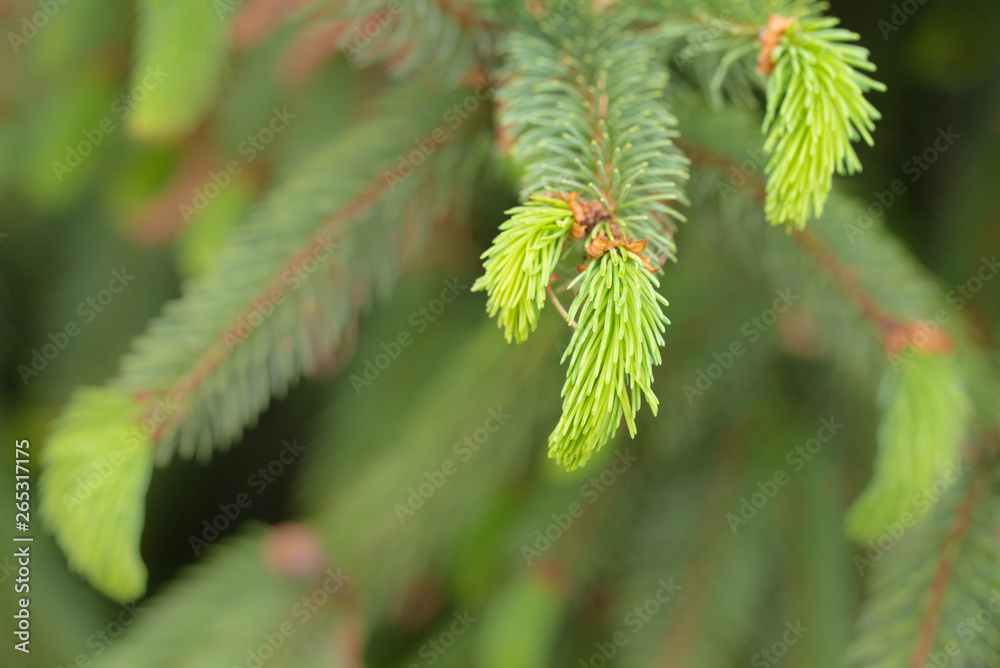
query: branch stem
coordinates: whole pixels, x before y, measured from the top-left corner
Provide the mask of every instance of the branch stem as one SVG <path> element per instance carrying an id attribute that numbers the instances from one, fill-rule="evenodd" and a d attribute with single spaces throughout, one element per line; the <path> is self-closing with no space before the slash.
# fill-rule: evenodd
<path id="1" fill-rule="evenodd" d="M 546 291 L 550 300 L 558 312 L 562 317 L 572 328 L 577 329 L 577 323 L 571 320 L 567 312 L 552 289 L 551 285 L 546 286 Z"/>

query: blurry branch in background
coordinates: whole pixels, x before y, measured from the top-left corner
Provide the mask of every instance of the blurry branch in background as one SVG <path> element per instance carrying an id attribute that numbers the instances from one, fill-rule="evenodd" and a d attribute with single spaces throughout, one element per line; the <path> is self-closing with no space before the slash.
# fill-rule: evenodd
<path id="1" fill-rule="evenodd" d="M 59 534 L 96 512 L 94 496 L 71 509 L 61 500 L 74 491 L 68 486 L 89 463 L 72 459 L 77 433 L 89 421 L 107 431 L 97 446 L 107 459 L 126 447 L 136 455 L 168 460 L 174 453 L 208 459 L 214 447 L 226 447 L 266 407 L 272 395 L 281 396 L 303 373 L 312 374 L 334 361 L 334 352 L 349 339 L 359 311 L 369 306 L 376 294 L 388 291 L 404 263 L 412 258 L 434 223 L 460 214 L 477 171 L 476 119 L 450 137 L 441 128 L 443 113 L 463 95 L 452 93 L 427 106 L 424 91 L 411 89 L 392 92 L 384 102 L 386 111 L 375 116 L 368 124 L 316 151 L 313 161 L 302 166 L 302 176 L 276 188 L 218 257 L 209 272 L 192 280 L 181 300 L 168 306 L 124 360 L 121 375 L 101 396 L 116 392 L 129 410 L 112 417 L 88 404 L 90 395 L 82 393 L 72 400 L 74 415 L 83 416 L 56 433 L 45 453 L 48 472 L 42 482 L 48 499 L 46 516 Z M 103 552 L 106 544 L 63 543 L 76 565 L 106 586 L 113 586 L 101 573 L 106 560 L 117 561 Z M 103 484 L 122 506 L 141 508 L 145 484 L 135 486 L 127 471 L 115 469 Z M 433 153 L 408 176 L 396 172 L 413 141 L 429 141 Z M 141 523 L 111 525 L 136 545 Z M 116 592 L 122 599 L 140 593 L 142 576 L 130 575 L 127 591 Z M 455 184 L 452 174 L 462 174 L 468 185 Z"/>
<path id="2" fill-rule="evenodd" d="M 329 406 L 294 491 L 297 522 L 227 538 L 150 603 L 151 612 L 105 659 L 112 666 L 218 665 L 234 661 L 292 666 L 437 661 L 439 665 L 532 668 L 606 660 L 610 642 L 623 665 L 745 663 L 746 647 L 771 647 L 803 609 L 812 615 L 786 662 L 832 667 L 854 610 L 849 537 L 858 541 L 857 575 L 875 573 L 852 653 L 858 665 L 921 666 L 941 653 L 995 664 L 995 628 L 967 631 L 960 614 L 990 607 L 997 559 L 996 408 L 1000 394 L 993 355 L 934 279 L 880 223 L 851 234 L 857 202 L 833 186 L 833 174 L 859 171 L 854 141 L 870 142 L 878 112 L 865 95 L 883 89 L 858 39 L 813 1 L 621 0 L 612 3 L 485 0 L 196 2 L 140 1 L 130 87 L 146 93 L 119 121 L 142 145 L 105 134 L 91 161 L 53 179 L 48 158 L 115 103 L 116 79 L 101 67 L 89 68 L 44 102 L 20 192 L 43 217 L 73 202 L 82 209 L 119 187 L 150 206 L 139 214 L 115 200 L 120 219 L 141 219 L 126 235 L 156 245 L 179 235 L 180 271 L 192 277 L 136 341 L 110 383 L 75 389 L 42 449 L 42 513 L 73 569 L 115 600 L 134 600 L 148 585 L 139 547 L 153 465 L 179 457 L 206 460 L 235 441 L 304 376 L 321 377 L 345 369 L 358 346 L 357 374 L 331 382 Z M 449 282 L 453 295 L 433 335 L 417 337 L 398 318 L 442 304 L 440 282 L 399 279 L 426 259 L 470 262 L 503 210 L 507 214 L 475 284 L 467 272 Z M 212 168 L 287 100 L 292 126 L 268 157 L 219 184 Z M 206 172 L 223 193 L 181 226 L 171 210 Z M 774 293 L 790 296 L 785 312 L 745 334 Z M 487 315 L 471 317 L 463 281 L 486 292 Z M 816 423 L 846 415 L 848 434 L 819 438 Z M 92 247 L 60 240 L 67 252 L 88 258 Z M 450 632 L 455 643 L 448 653 L 428 649 Z M 0 143 L 20 128 L 0 119 Z M 612 448 L 623 421 L 631 438 Z M 428 243 L 443 225 L 449 238 Z M 547 296 L 560 313 L 544 315 Z"/>

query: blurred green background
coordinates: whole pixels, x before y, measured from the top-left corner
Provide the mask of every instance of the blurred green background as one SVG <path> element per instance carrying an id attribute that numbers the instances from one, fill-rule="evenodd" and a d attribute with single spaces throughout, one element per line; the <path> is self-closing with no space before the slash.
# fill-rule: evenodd
<path id="1" fill-rule="evenodd" d="M 656 582 L 687 574 L 687 593 L 703 584 L 709 593 L 644 633 L 623 665 L 692 665 L 702 660 L 649 659 L 657 646 L 691 638 L 693 654 L 719 646 L 719 665 L 743 665 L 792 619 L 801 601 L 770 599 L 779 581 L 801 583 L 801 597 L 819 596 L 823 633 L 810 633 L 782 665 L 823 665 L 846 644 L 863 589 L 849 562 L 851 547 L 838 532 L 844 508 L 868 477 L 850 462 L 871 460 L 873 410 L 821 381 L 814 354 L 788 354 L 797 335 L 772 333 L 741 370 L 703 399 L 712 418 L 689 417 L 680 385 L 710 358 L 696 351 L 706 342 L 724 343 L 771 300 L 764 286 L 733 280 L 744 270 L 723 263 L 694 213 L 683 231 L 681 261 L 671 277 L 667 356 L 658 382 L 666 408 L 627 448 L 653 454 L 623 476 L 662 481 L 652 487 L 618 484 L 585 517 L 587 532 L 562 540 L 558 557 L 540 569 L 515 567 L 543 519 L 580 499 L 580 485 L 615 462 L 611 446 L 585 470 L 567 477 L 544 460 L 544 436 L 558 413 L 558 354 L 566 336 L 550 319 L 530 346 L 509 348 L 483 313 L 484 297 L 464 292 L 437 317 L 418 316 L 455 276 L 466 287 L 480 274 L 479 257 L 517 193 L 501 174 L 487 196 L 475 203 L 471 224 L 435 235 L 425 260 L 357 328 L 355 345 L 272 405 L 236 447 L 204 464 L 178 460 L 153 475 L 142 542 L 153 598 L 198 558 L 191 540 L 242 493 L 253 500 L 220 534 L 290 519 L 327 498 L 332 533 L 343 532 L 344 551 L 399 562 L 383 596 L 392 601 L 377 627 L 367 629 L 366 666 L 430 665 L 420 648 L 450 626 L 454 611 L 475 610 L 475 642 L 444 655 L 441 665 L 488 665 L 485 655 L 518 654 L 491 665 L 579 665 L 628 618 L 616 612 L 657 594 Z M 172 141 L 143 141 L 128 98 L 134 19 L 133 0 L 68 1 L 24 44 L 13 38 L 36 7 L 25 0 L 0 2 L 0 395 L 0 431 L 8 463 L 15 438 L 40 446 L 71 390 L 112 378 L 129 344 L 186 279 L 205 270 L 231 227 L 239 226 L 263 191 L 289 173 L 315 143 L 362 117 L 384 78 L 377 70 L 354 71 L 338 53 L 306 66 L 293 58 L 298 29 L 282 26 L 247 36 L 234 56 L 214 111 L 195 132 Z M 834 0 L 829 11 L 860 35 L 889 91 L 874 98 L 881 113 L 874 148 L 859 148 L 865 172 L 840 184 L 863 201 L 874 202 L 945 129 L 959 137 L 889 208 L 885 220 L 946 287 L 963 281 L 1000 247 L 1000 15 L 995 0 L 904 2 Z M 2 665 L 97 666 L 149 599 L 126 609 L 98 595 L 68 570 L 60 550 L 38 531 L 32 568 L 33 651 L 30 664 L 11 650 L 7 633 L 0 652 Z M 824 450 L 768 520 L 778 527 L 798 511 L 829 520 L 800 529 L 799 542 L 783 542 L 781 531 L 761 530 L 742 542 L 725 532 L 706 538 L 728 506 L 724 497 L 708 516 L 687 507 L 758 476 L 714 463 L 737 460 L 747 440 L 761 453 L 761 471 L 815 431 L 816 406 L 834 406 L 853 418 L 833 453 Z M 391 504 L 407 499 L 395 467 L 434 469 L 445 451 L 483 425 L 492 408 L 514 415 L 468 463 L 469 483 L 449 482 L 460 507 L 441 512 L 393 542 Z M 1000 282 L 987 282 L 965 311 L 985 341 L 994 346 Z M 404 331 L 414 338 L 395 363 L 362 388 L 350 379 Z M 230 158 L 240 161 L 241 171 L 200 211 L 197 196 Z M 252 151 L 245 142 L 269 122 L 274 109 L 286 109 L 296 118 Z M 654 571 L 644 584 L 627 577 L 644 569 L 643 551 L 670 555 L 681 566 Z M 265 485 L 258 470 L 273 465 L 289 441 L 305 447 Z M 4 605 L 11 605 L 12 558 L 4 547 L 0 568 Z M 107 292 L 116 272 L 134 276 L 120 292 Z M 36 352 L 52 342 L 60 351 L 32 368 Z M 12 477 L 4 464 L 0 497 L 9 499 Z M 222 595 L 213 616 L 237 615 Z M 92 150 L 77 157 L 70 148 L 89 136 Z M 423 544 L 448 537 L 446 555 Z M 412 452 L 430 441 L 442 447 L 426 455 Z M 699 574 L 693 564 L 714 562 L 718 570 Z M 531 658 L 533 653 L 564 657 L 553 664 Z M 719 608 L 712 616 L 695 614 L 698 605 Z"/>

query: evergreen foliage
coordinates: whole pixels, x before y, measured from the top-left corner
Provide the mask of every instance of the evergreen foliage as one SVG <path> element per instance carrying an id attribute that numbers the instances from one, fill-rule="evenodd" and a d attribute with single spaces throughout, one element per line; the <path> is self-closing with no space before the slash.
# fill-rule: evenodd
<path id="1" fill-rule="evenodd" d="M 93 3 L 67 3 L 33 42 L 13 79 L 42 83 L 52 94 L 27 94 L 0 76 L 0 191 L 13 193 L 0 235 L 0 357 L 11 361 L 13 381 L 1 386 L 0 434 L 41 433 L 37 508 L 49 537 L 37 536 L 38 604 L 59 614 L 31 614 L 47 661 L 71 665 L 80 643 L 57 647 L 47 639 L 89 634 L 92 620 L 121 613 L 81 585 L 149 612 L 92 660 L 96 666 L 154 668 L 243 665 L 540 668 L 559 665 L 684 666 L 691 668 L 756 665 L 798 619 L 810 629 L 783 648 L 788 666 L 924 667 L 946 655 L 962 665 L 1000 666 L 1000 493 L 997 424 L 1000 394 L 988 280 L 989 184 L 961 182 L 943 195 L 942 211 L 964 211 L 962 242 L 941 235 L 952 267 L 942 271 L 921 235 L 896 236 L 870 206 L 832 178 L 861 171 L 855 142 L 872 145 L 880 113 L 867 94 L 885 90 L 858 36 L 813 0 L 413 0 L 198 2 L 190 0 L 111 0 L 122 19 Z M 108 264 L 143 270 L 45 370 L 24 364 L 105 288 Z M 53 181 L 50 165 L 115 108 L 117 90 L 149 88 L 82 164 Z M 307 445 L 290 465 L 270 446 L 275 432 Z M 1000 147 L 980 137 L 969 149 L 988 167 Z M 42 254 L 56 267 L 44 281 L 29 281 Z M 278 109 L 292 121 L 279 133 L 267 124 Z M 16 297 L 6 284 L 30 284 L 30 297 Z M 217 507 L 229 520 L 209 537 Z"/>
<path id="2" fill-rule="evenodd" d="M 197 0 L 143 0 L 138 3 L 138 25 L 137 46 L 131 81 L 135 108 L 128 117 L 129 128 L 138 137 L 161 140 L 175 137 L 194 129 L 211 106 L 227 61 L 226 37 L 228 22 L 221 17 L 216 3 Z"/>
<path id="3" fill-rule="evenodd" d="M 164 313 L 133 346 L 115 383 L 130 399 L 106 408 L 102 394 L 83 392 L 76 400 L 75 419 L 58 425 L 52 441 L 73 443 L 79 429 L 101 429 L 108 449 L 135 433 L 142 437 L 132 457 L 155 457 L 165 463 L 174 453 L 207 461 L 214 448 L 225 448 L 266 408 L 272 394 L 280 396 L 304 373 L 316 373 L 345 341 L 359 311 L 367 307 L 377 292 L 387 291 L 406 257 L 405 239 L 419 244 L 431 224 L 454 214 L 458 205 L 451 192 L 442 192 L 438 169 L 474 177 L 478 152 L 442 147 L 426 168 L 404 180 L 394 173 L 393 160 L 408 142 L 402 132 L 385 132 L 396 121 L 413 131 L 412 95 L 423 96 L 422 90 L 396 92 L 385 101 L 385 112 L 372 119 L 367 133 L 362 129 L 318 149 L 299 177 L 279 186 L 232 239 L 209 272 L 192 280 L 183 299 L 167 306 Z M 105 525 L 115 541 L 76 542 L 76 566 L 87 573 L 100 570 L 109 548 L 127 537 L 134 543 L 141 527 L 141 515 L 131 522 Z M 42 481 L 46 496 L 55 500 L 73 492 L 74 481 L 90 467 L 90 458 L 54 458 L 53 471 Z M 106 508 L 88 504 L 69 516 L 50 502 L 43 513 L 57 533 L 72 532 L 83 518 L 97 518 Z M 145 484 L 133 467 L 115 467 L 107 489 L 134 489 Z M 424 125 L 417 124 L 417 137 L 431 133 L 447 105 L 424 107 Z M 110 496 L 105 503 L 122 506 L 116 515 L 135 503 L 134 495 Z M 364 154 L 367 168 L 345 174 L 341 166 L 358 162 Z M 133 596 L 141 592 L 141 583 L 130 577 L 126 592 Z M 375 152 L 383 159 L 370 161 Z"/>
<path id="4" fill-rule="evenodd" d="M 857 33 L 837 28 L 838 19 L 831 17 L 815 18 L 809 17 L 791 21 L 771 55 L 774 65 L 767 82 L 767 108 L 763 128 L 766 135 L 764 150 L 771 154 L 768 164 L 768 194 L 765 210 L 772 224 L 789 224 L 801 229 L 811 217 L 822 215 L 834 172 L 850 174 L 861 170 L 861 164 L 851 144 L 860 138 L 873 145 L 871 132 L 880 114 L 863 95 L 870 90 L 885 91 L 885 86 L 862 73 L 876 69 L 868 60 L 868 50 L 845 42 L 858 41 Z"/>
<path id="5" fill-rule="evenodd" d="M 878 562 L 862 554 L 854 558 L 860 572 L 871 573 L 871 595 L 862 610 L 858 623 L 858 634 L 847 654 L 848 665 L 899 667 L 924 664 L 938 657 L 951 657 L 969 665 L 991 666 L 1000 662 L 1000 628 L 994 614 L 983 614 L 999 606 L 1000 574 L 995 566 L 1000 556 L 996 535 L 998 512 L 995 476 L 988 471 L 996 465 L 992 461 L 985 469 L 968 467 L 956 489 L 936 508 L 927 522 L 917 529 L 905 527 L 886 538 L 899 542 L 885 555 L 874 554 Z"/>
<path id="6" fill-rule="evenodd" d="M 657 292 L 659 283 L 643 265 L 642 260 L 630 251 L 616 247 L 595 260 L 578 278 L 580 292 L 569 310 L 569 318 L 579 322 L 563 358 L 570 360 L 563 392 L 563 415 L 549 438 L 549 455 L 571 470 L 585 464 L 592 454 L 612 437 L 624 417 L 631 437 L 636 433 L 635 416 L 644 395 L 654 416 L 659 403 L 652 391 L 652 367 L 660 362 L 659 346 L 663 344 L 663 333 L 668 322 L 661 307 L 668 302 Z"/>
<path id="7" fill-rule="evenodd" d="M 153 455 L 148 436 L 137 429 L 129 430 L 129 420 L 141 420 L 141 410 L 124 391 L 108 388 L 90 388 L 80 391 L 61 417 L 55 433 L 43 451 L 45 470 L 41 485 L 45 491 L 41 511 L 58 529 L 56 535 L 71 564 L 103 592 L 121 601 L 133 600 L 143 593 L 147 571 L 138 550 L 144 517 L 145 496 L 153 468 Z M 87 518 L 101 518 L 98 523 Z"/>
<path id="8" fill-rule="evenodd" d="M 675 221 L 683 219 L 674 206 L 685 199 L 681 188 L 687 177 L 687 163 L 674 144 L 676 121 L 663 100 L 669 78 L 652 36 L 631 31 L 613 16 L 591 17 L 584 15 L 542 17 L 536 31 L 513 31 L 504 47 L 509 62 L 503 76 L 506 80 L 497 93 L 501 111 L 500 122 L 513 156 L 523 168 L 522 189 L 523 195 L 578 191 L 582 200 L 597 201 L 626 234 L 638 239 L 649 238 L 651 256 L 673 256 Z"/>
<path id="9" fill-rule="evenodd" d="M 567 354 L 572 359 L 564 392 L 563 416 L 549 440 L 549 454 L 571 469 L 581 465 L 614 434 L 623 414 L 634 437 L 640 388 L 655 413 L 657 403 L 651 389 L 651 363 L 659 363 L 658 346 L 662 344 L 663 318 L 650 274 L 636 269 L 635 262 L 659 265 L 674 256 L 675 203 L 685 199 L 680 187 L 687 178 L 687 162 L 673 144 L 676 122 L 662 98 L 669 78 L 650 35 L 636 34 L 614 17 L 607 23 L 585 14 L 541 18 L 537 32 L 513 32 L 505 48 L 510 58 L 505 82 L 498 94 L 502 107 L 501 120 L 512 144 L 511 153 L 524 167 L 523 194 L 546 193 L 548 198 L 565 190 L 573 218 L 573 236 L 584 241 L 588 255 L 595 259 L 579 280 L 581 287 L 570 308 L 570 321 L 578 311 L 582 317 Z M 529 254 L 526 249 L 510 247 L 504 231 L 488 252 L 487 274 L 479 285 L 500 284 L 490 274 L 506 264 L 535 279 L 524 292 L 511 292 L 508 303 L 515 305 L 524 322 L 515 338 L 521 342 L 532 327 L 544 299 L 543 284 L 556 267 L 553 253 Z M 495 300 L 488 306 L 491 316 L 499 310 Z M 610 302 L 603 293 L 614 289 Z M 548 250 L 560 251 L 554 240 Z M 515 225 L 517 215 L 504 225 Z"/>
<path id="10" fill-rule="evenodd" d="M 523 342 L 536 327 L 538 314 L 546 301 L 546 288 L 562 254 L 563 243 L 573 223 L 570 206 L 563 200 L 535 195 L 525 205 L 506 211 L 512 217 L 501 225 L 501 231 L 491 248 L 484 253 L 486 274 L 477 281 L 472 290 L 487 290 L 489 297 L 487 308 L 490 316 L 495 317 L 499 312 L 498 325 L 504 329 L 507 341 Z"/>
<path id="11" fill-rule="evenodd" d="M 884 531 L 884 527 L 898 522 L 908 513 L 920 516 L 934 495 L 934 485 L 950 471 L 956 478 L 960 469 L 959 449 L 970 417 L 971 406 L 961 375 L 951 354 L 915 354 L 895 371 L 888 370 L 879 397 L 885 412 L 878 430 L 879 453 L 872 482 L 857 500 L 848 517 L 850 533 L 860 540 L 875 539 Z"/>

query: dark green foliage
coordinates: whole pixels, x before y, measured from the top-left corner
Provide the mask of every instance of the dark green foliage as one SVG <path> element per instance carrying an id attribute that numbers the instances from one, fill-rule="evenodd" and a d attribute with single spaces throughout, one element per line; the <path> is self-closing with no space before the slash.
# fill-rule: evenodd
<path id="1" fill-rule="evenodd" d="M 947 655 L 955 665 L 1000 666 L 996 369 L 993 192 L 958 163 L 988 172 L 997 146 L 985 94 L 910 93 L 929 61 L 953 63 L 936 47 L 956 38 L 938 12 L 967 27 L 953 6 L 923 7 L 881 45 L 879 7 L 856 13 L 805 0 L 465 0 L 111 1 L 108 7 L 67 2 L 0 76 L 0 355 L 7 364 L 0 395 L 3 437 L 32 439 L 33 627 L 41 663 L 142 668 L 272 665 L 521 668 L 586 665 L 711 667 L 768 665 L 779 642 L 784 666 L 924 667 Z M 919 123 L 957 128 L 961 140 L 901 196 L 893 184 L 910 151 L 923 155 Z M 118 103 L 159 66 L 169 74 L 122 114 Z M 97 641 L 137 598 L 136 614 L 110 642 Z M 136 275 L 122 290 L 109 288 L 111 270 Z M 16 650 L 2 650 L 0 663 L 19 665 Z M 917 226 L 926 213 L 950 225 Z M 0 556 L 0 584 L 12 572 Z"/>

